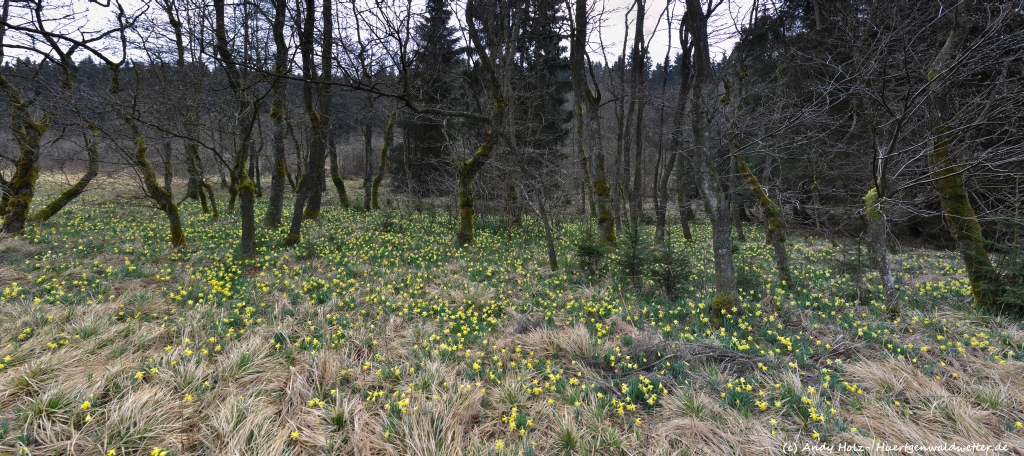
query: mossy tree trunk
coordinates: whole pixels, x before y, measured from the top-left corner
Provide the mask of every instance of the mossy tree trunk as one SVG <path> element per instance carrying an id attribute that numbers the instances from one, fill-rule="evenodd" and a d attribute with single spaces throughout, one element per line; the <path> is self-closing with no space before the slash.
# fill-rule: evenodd
<path id="1" fill-rule="evenodd" d="M 600 110 L 602 97 L 592 66 L 587 65 L 586 50 L 588 11 L 587 0 L 575 0 L 573 27 L 570 46 L 570 66 L 574 92 L 578 105 L 577 114 L 580 118 L 581 137 L 580 146 L 582 156 L 588 156 L 585 148 L 589 146 L 591 172 L 593 189 L 593 199 L 597 218 L 598 234 L 600 241 L 612 247 L 616 246 L 615 221 L 612 208 L 611 189 L 607 175 L 605 154 L 602 145 L 601 122 Z M 595 85 L 591 88 L 591 80 Z"/>
<path id="2" fill-rule="evenodd" d="M 334 136 L 332 135 L 328 141 L 328 149 L 330 161 L 330 169 L 332 182 L 335 187 L 338 194 L 341 207 L 345 208 L 349 208 L 351 204 L 344 182 L 340 174 L 337 151 L 336 150 Z"/>
<path id="3" fill-rule="evenodd" d="M 743 226 L 744 206 L 743 196 L 744 192 L 741 188 L 740 182 L 742 178 L 738 170 L 735 157 L 732 162 L 732 169 L 730 174 L 734 177 L 730 181 L 729 186 L 730 192 L 730 203 L 733 213 L 732 217 L 735 227 L 737 242 L 745 243 L 747 240 Z M 730 149 L 734 155 L 738 153 L 737 149 L 734 147 Z"/>
<path id="4" fill-rule="evenodd" d="M 490 95 L 492 106 L 487 133 L 477 150 L 469 159 L 464 161 L 456 159 L 455 163 L 459 204 L 460 223 L 455 237 L 457 245 L 464 246 L 471 244 L 474 239 L 474 217 L 475 211 L 473 189 L 473 182 L 479 172 L 492 156 L 499 130 L 505 126 L 506 106 L 506 96 L 512 94 L 509 78 L 512 65 L 511 60 L 516 51 L 513 44 L 494 39 L 495 34 L 501 33 L 507 36 L 517 36 L 519 32 L 520 20 L 511 21 L 512 12 L 504 9 L 492 9 L 479 2 L 468 2 L 466 9 L 467 34 L 479 60 L 481 72 Z M 486 40 L 481 37 L 481 30 L 477 27 L 483 27 Z"/>
<path id="5" fill-rule="evenodd" d="M 971 26 L 971 16 L 974 12 L 974 0 L 963 0 L 957 5 L 949 35 L 941 50 L 929 67 L 927 75 L 933 90 L 929 97 L 929 107 L 931 119 L 931 148 L 928 158 L 931 175 L 938 189 L 944 216 L 962 257 L 976 307 L 994 313 L 1000 313 L 1009 310 L 1024 314 L 1024 303 L 1017 303 L 1014 309 L 1007 309 L 997 303 L 1000 287 L 997 273 L 984 246 L 984 239 L 978 219 L 965 188 L 963 171 L 950 156 L 950 120 L 953 108 L 948 100 L 952 82 L 949 74 L 955 61 L 958 48 L 962 45 Z"/>
<path id="6" fill-rule="evenodd" d="M 367 211 L 371 209 L 372 178 L 373 172 L 373 159 L 372 146 L 373 126 L 369 121 L 362 126 L 364 143 L 364 165 L 363 188 L 364 192 L 363 199 L 363 209 Z"/>
<path id="7" fill-rule="evenodd" d="M 456 162 L 456 170 L 459 205 L 459 211 L 460 221 L 456 236 L 457 243 L 462 246 L 472 244 L 474 237 L 474 226 L 475 204 L 473 193 L 473 182 L 477 174 L 491 156 L 496 136 L 491 129 L 476 152 L 469 160 Z M 499 100 L 495 104 L 504 103 Z"/>
<path id="8" fill-rule="evenodd" d="M 667 224 L 668 184 L 671 175 L 675 170 L 677 177 L 676 201 L 685 240 L 693 239 L 689 224 L 689 206 L 686 195 L 687 181 L 685 177 L 688 170 L 684 163 L 683 148 L 683 132 L 691 87 L 692 68 L 691 63 L 693 48 L 684 24 L 679 29 L 679 35 L 682 54 L 680 69 L 680 83 L 676 107 L 674 113 L 673 124 L 669 149 L 670 156 L 659 186 L 660 200 L 658 219 L 658 229 L 656 233 L 656 242 L 663 243 L 665 227 Z"/>
<path id="9" fill-rule="evenodd" d="M 208 205 L 204 196 L 203 196 L 201 167 L 198 149 L 198 145 L 194 143 L 188 143 L 185 145 L 186 157 L 186 171 L 188 175 L 188 179 L 186 187 L 186 197 L 192 199 L 201 201 L 203 213 L 209 213 Z"/>
<path id="10" fill-rule="evenodd" d="M 543 182 L 538 187 L 538 191 L 536 196 L 537 204 L 537 211 L 540 216 L 545 232 L 545 238 L 550 268 L 553 272 L 558 269 L 558 263 L 554 240 L 554 235 L 546 205 L 546 200 L 543 188 Z"/>
<path id="11" fill-rule="evenodd" d="M 679 214 L 680 221 L 683 232 L 683 238 L 688 241 L 692 239 L 692 234 L 690 226 L 690 222 L 693 218 L 692 209 L 690 205 L 689 196 L 690 183 L 687 177 L 692 168 L 687 166 L 685 156 L 677 161 L 678 171 L 677 169 L 676 196 L 677 210 Z"/>
<path id="12" fill-rule="evenodd" d="M 57 213 L 73 200 L 83 193 L 91 181 L 98 173 L 98 151 L 99 129 L 94 125 L 89 125 L 93 137 L 90 139 L 88 135 L 83 135 L 86 145 L 88 160 L 88 167 L 86 172 L 78 181 L 41 209 L 35 212 L 30 218 L 33 222 L 44 223 L 50 218 Z"/>
<path id="13" fill-rule="evenodd" d="M 162 159 L 164 175 L 163 176 L 163 183 L 165 191 L 170 192 L 173 181 L 173 167 L 172 163 L 173 155 L 173 148 L 170 140 L 166 140 L 164 143 L 164 147 Z"/>
<path id="14" fill-rule="evenodd" d="M 225 23 L 225 0 L 214 0 L 215 18 L 215 46 L 216 53 L 223 67 L 237 104 L 234 146 L 234 161 L 230 174 L 231 178 L 229 212 L 233 209 L 233 203 L 236 195 L 239 203 L 241 228 L 240 251 L 241 257 L 247 259 L 254 258 L 256 254 L 255 243 L 255 186 L 248 173 L 247 165 L 252 148 L 252 134 L 259 115 L 259 103 L 253 101 L 228 42 Z"/>
<path id="15" fill-rule="evenodd" d="M 379 199 L 379 189 L 383 178 L 383 174 L 387 164 L 387 155 L 393 140 L 396 111 L 393 110 L 389 117 L 384 134 L 384 143 L 381 150 L 380 161 L 376 175 L 373 180 L 371 191 L 371 208 L 375 210 L 380 210 Z"/>
<path id="16" fill-rule="evenodd" d="M 323 36 L 322 73 L 315 83 L 314 78 L 315 1 L 306 0 L 306 11 L 300 36 L 304 80 L 303 95 L 306 112 L 310 120 L 310 146 L 305 172 L 299 179 L 289 232 L 284 241 L 285 245 L 294 245 L 301 241 L 301 227 L 303 219 L 319 219 L 323 185 L 325 179 L 324 168 L 326 163 L 327 145 L 331 132 L 331 86 L 330 81 L 332 69 L 332 27 L 325 27 Z M 324 24 L 332 24 L 332 11 L 330 1 L 323 4 L 322 16 Z M 312 95 L 315 84 L 319 96 L 316 104 Z"/>
<path id="17" fill-rule="evenodd" d="M 333 23 L 332 2 L 323 2 L 322 9 L 322 38 L 321 73 L 318 79 L 317 87 L 319 107 L 311 116 L 316 119 L 311 121 L 312 134 L 310 152 L 310 167 L 307 171 L 310 175 L 311 180 L 307 185 L 307 202 L 302 216 L 308 220 L 319 219 L 322 205 L 322 199 L 326 183 L 326 175 L 325 170 L 328 140 L 332 135 L 332 86 L 331 82 L 333 67 Z M 312 15 L 312 3 L 307 2 L 309 15 Z"/>
<path id="18" fill-rule="evenodd" d="M 188 248 L 178 207 L 173 198 L 173 194 L 162 187 L 158 181 L 156 173 L 147 156 L 147 144 L 134 118 L 127 116 L 125 119 L 133 134 L 135 147 L 134 162 L 140 173 L 146 195 L 154 201 L 158 207 L 168 218 L 171 243 L 173 248 Z"/>
<path id="19" fill-rule="evenodd" d="M 0 174 L 0 221 L 2 221 L 2 217 L 6 214 L 7 206 L 9 201 L 10 193 L 10 182 L 8 181 Z"/>
<path id="20" fill-rule="evenodd" d="M 589 209 L 588 217 L 596 218 L 597 214 L 595 199 L 593 193 L 593 183 L 592 174 L 590 170 L 590 161 L 585 144 L 584 123 L 585 125 L 583 103 L 578 101 L 575 115 L 575 137 L 579 162 L 583 173 L 584 181 L 582 189 L 582 198 L 585 210 Z"/>
<path id="21" fill-rule="evenodd" d="M 786 238 L 779 205 L 768 196 L 758 180 L 750 170 L 742 156 L 737 156 L 736 161 L 739 172 L 761 207 L 766 220 L 766 243 L 772 246 L 775 254 L 776 270 L 780 281 L 786 285 L 792 284 L 792 278 L 789 267 L 788 255 L 785 244 Z"/>
<path id="22" fill-rule="evenodd" d="M 19 91 L 10 84 L 4 76 L 0 75 L 0 87 L 7 97 L 11 112 L 11 125 L 15 141 L 19 148 L 20 153 L 15 165 L 15 171 L 9 183 L 9 196 L 1 232 L 16 235 L 23 234 L 29 215 L 29 210 L 34 195 L 35 185 L 39 175 L 40 144 L 52 121 L 53 116 L 48 111 L 37 119 L 33 117 Z"/>
<path id="23" fill-rule="evenodd" d="M 275 85 L 275 93 L 271 105 L 270 116 L 272 124 L 272 152 L 273 170 L 267 211 L 264 218 L 264 225 L 268 227 L 277 227 L 281 225 L 283 210 L 283 202 L 285 185 L 287 178 L 287 166 L 285 154 L 284 99 L 284 84 L 280 84 L 280 88 Z"/>
<path id="24" fill-rule="evenodd" d="M 662 170 L 658 170 L 660 174 L 656 174 L 655 203 L 656 226 L 655 235 L 655 243 L 660 246 L 664 243 L 667 224 L 667 210 L 669 197 L 668 186 L 672 171 L 675 167 L 675 162 L 677 159 L 677 154 L 671 152 L 666 164 Z M 661 156 L 665 152 L 660 152 L 657 167 L 661 167 Z"/>
<path id="25" fill-rule="evenodd" d="M 204 180 L 202 183 L 202 187 L 207 191 L 210 207 L 211 205 L 213 219 L 218 219 L 219 215 L 216 198 L 213 191 L 213 186 L 209 183 Z"/>
<path id="26" fill-rule="evenodd" d="M 867 221 L 870 247 L 874 256 L 874 264 L 882 282 L 884 299 L 887 307 L 894 306 L 898 298 L 898 290 L 895 286 L 887 249 L 887 224 L 885 216 L 884 198 L 880 198 L 877 186 L 873 186 L 863 198 L 864 206 L 864 213 Z"/>
<path id="27" fill-rule="evenodd" d="M 715 150 L 710 143 L 710 135 L 713 128 L 716 86 L 711 65 L 708 37 L 708 15 L 703 12 L 700 0 L 687 0 L 687 30 L 693 43 L 694 87 L 691 99 L 694 165 L 699 189 L 705 203 L 705 207 L 711 222 L 716 292 L 712 301 L 710 320 L 715 326 L 721 326 L 726 316 L 739 304 L 732 250 L 731 235 L 732 224 L 729 202 L 724 193 L 722 179 L 715 167 Z"/>

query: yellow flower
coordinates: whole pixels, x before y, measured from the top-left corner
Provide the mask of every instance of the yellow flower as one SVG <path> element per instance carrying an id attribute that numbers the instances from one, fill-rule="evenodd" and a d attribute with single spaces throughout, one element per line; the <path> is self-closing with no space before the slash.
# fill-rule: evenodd
<path id="1" fill-rule="evenodd" d="M 114 449 L 110 449 L 106 454 L 106 456 L 115 456 L 116 454 L 116 450 Z"/>
<path id="2" fill-rule="evenodd" d="M 499 451 L 504 449 L 504 443 L 502 439 L 498 439 L 495 444 L 495 449 Z"/>
<path id="3" fill-rule="evenodd" d="M 88 409 L 91 405 L 89 401 L 87 400 L 81 404 L 81 409 L 84 410 Z"/>
<path id="4" fill-rule="evenodd" d="M 641 425 L 642 424 L 642 420 L 640 418 L 636 418 L 635 420 L 635 424 L 637 425 Z"/>
<path id="5" fill-rule="evenodd" d="M 290 435 L 291 439 L 294 440 L 298 440 L 298 439 L 300 435 L 299 431 L 295 430 Z"/>
<path id="6" fill-rule="evenodd" d="M 141 379 L 144 377 L 145 373 L 141 371 L 138 371 L 135 376 L 137 379 Z"/>

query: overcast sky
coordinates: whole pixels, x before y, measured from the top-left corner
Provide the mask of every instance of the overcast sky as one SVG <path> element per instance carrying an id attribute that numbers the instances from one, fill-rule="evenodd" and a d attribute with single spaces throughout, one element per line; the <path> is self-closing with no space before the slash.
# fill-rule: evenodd
<path id="1" fill-rule="evenodd" d="M 667 50 L 673 56 L 680 51 L 679 34 L 679 22 L 685 9 L 683 0 L 647 0 L 645 20 L 645 33 L 650 41 L 650 56 L 655 64 L 663 62 Z M 726 0 L 715 12 L 709 25 L 711 52 L 713 59 L 719 59 L 721 55 L 731 50 L 737 40 L 738 25 L 747 23 L 754 0 Z M 608 50 L 610 61 L 613 56 L 621 54 L 625 32 L 627 12 L 633 4 L 633 0 L 604 0 L 605 22 L 601 30 L 603 41 Z M 629 39 L 631 44 L 636 15 L 634 11 L 629 14 Z M 671 15 L 671 24 L 666 20 Z M 598 40 L 595 35 L 591 40 Z"/>
<path id="2" fill-rule="evenodd" d="M 635 0 L 606 0 L 594 3 L 595 13 L 600 12 L 603 24 L 600 28 L 591 27 L 590 47 L 591 57 L 596 61 L 602 61 L 601 46 L 603 44 L 609 62 L 621 54 L 623 49 L 623 39 L 628 35 L 625 27 L 629 27 L 627 46 L 631 46 L 636 15 L 635 11 L 630 11 Z M 680 51 L 678 30 L 679 22 L 684 10 L 684 0 L 647 0 L 645 19 L 645 35 L 650 44 L 650 57 L 655 64 L 663 62 L 667 50 L 673 56 Z M 710 36 L 712 59 L 718 59 L 735 45 L 738 27 L 748 20 L 751 7 L 755 0 L 725 0 L 712 17 Z M 64 31 L 80 27 L 88 29 L 103 25 L 112 19 L 112 9 L 99 7 L 96 3 L 73 0 L 63 6 L 78 11 L 73 16 L 83 18 L 74 24 L 65 24 Z M 149 3 L 149 15 L 161 15 L 160 10 L 146 0 L 121 0 L 128 11 Z M 464 0 L 452 0 L 454 6 L 459 9 Z M 452 21 L 459 21 L 461 11 L 455 14 Z M 12 57 L 21 54 L 15 51 L 7 53 Z M 420 3 L 424 0 L 414 0 L 414 4 Z M 69 13 L 65 10 L 56 13 Z"/>

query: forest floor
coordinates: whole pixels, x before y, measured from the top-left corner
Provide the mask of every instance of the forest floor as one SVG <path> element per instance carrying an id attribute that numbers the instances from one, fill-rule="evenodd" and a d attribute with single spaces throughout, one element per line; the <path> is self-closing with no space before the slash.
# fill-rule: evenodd
<path id="1" fill-rule="evenodd" d="M 676 269 L 685 275 L 674 299 L 665 298 L 666 274 L 654 272 L 629 281 L 618 271 L 628 248 L 609 254 L 585 273 L 577 256 L 587 228 L 578 222 L 561 223 L 556 244 L 562 269 L 549 270 L 542 229 L 528 217 L 523 226 L 505 230 L 486 219 L 478 224 L 475 246 L 462 249 L 451 246 L 456 220 L 441 212 L 364 212 L 327 206 L 320 219 L 303 225 L 303 242 L 293 249 L 281 246 L 285 230 L 258 230 L 258 259 L 244 262 L 236 255 L 239 232 L 236 214 L 210 220 L 193 201 L 182 205 L 189 251 L 170 251 L 166 220 L 148 202 L 92 193 L 18 239 L 0 239 L 0 454 L 227 454 L 741 454 L 834 453 L 907 454 L 907 445 L 991 445 L 973 454 L 1024 454 L 1024 327 L 1021 322 L 985 316 L 972 309 L 961 263 L 952 252 L 906 250 L 893 255 L 903 299 L 895 309 L 883 308 L 880 287 L 860 247 L 795 236 L 789 241 L 795 283 L 784 286 L 775 281 L 770 251 L 753 225 L 736 255 L 744 303 L 726 316 L 724 329 L 708 323 L 713 271 L 707 223 L 696 225 L 694 242 L 683 242 L 677 228 L 670 232 Z M 644 227 L 641 245 L 648 245 L 654 227 Z M 928 453 L 953 454 L 954 447 Z"/>

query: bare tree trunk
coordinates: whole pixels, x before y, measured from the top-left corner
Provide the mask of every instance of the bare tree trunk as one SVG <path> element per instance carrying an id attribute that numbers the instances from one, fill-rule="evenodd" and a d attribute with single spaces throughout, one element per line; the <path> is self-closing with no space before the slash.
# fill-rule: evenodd
<path id="1" fill-rule="evenodd" d="M 372 143 L 373 125 L 368 121 L 362 126 L 364 142 L 364 166 L 363 187 L 364 191 L 363 200 L 363 209 L 367 211 L 371 209 L 372 178 L 373 172 L 373 154 Z"/>
<path id="2" fill-rule="evenodd" d="M 632 55 L 632 70 L 633 100 L 636 105 L 636 114 L 634 138 L 635 144 L 632 183 L 629 187 L 629 203 L 632 223 L 634 228 L 638 228 L 643 210 L 643 172 L 644 140 L 643 136 L 644 126 L 644 114 L 647 100 L 645 87 L 647 51 L 643 31 L 646 6 L 646 0 L 636 0 L 637 14 L 635 28 L 634 45 Z"/>
<path id="3" fill-rule="evenodd" d="M 330 163 L 331 178 L 338 194 L 341 207 L 345 208 L 349 208 L 351 203 L 347 193 L 344 181 L 341 176 L 339 169 L 338 156 L 336 151 L 334 135 L 332 134 L 328 140 L 328 150 L 331 162 Z"/>
<path id="4" fill-rule="evenodd" d="M 327 143 L 332 130 L 332 86 L 331 82 L 333 69 L 333 25 L 332 2 L 328 1 L 322 4 L 322 37 L 321 76 L 318 84 L 319 102 L 317 122 L 311 122 L 311 126 L 315 126 L 310 150 L 311 168 L 311 183 L 316 185 L 309 187 L 307 206 L 304 211 L 304 219 L 319 219 L 322 202 L 322 197 L 326 180 L 325 167 Z M 313 7 L 308 1 L 310 7 L 308 11 L 312 15 Z"/>
<path id="5" fill-rule="evenodd" d="M 34 213 L 29 219 L 35 222 L 44 223 L 63 208 L 74 199 L 83 193 L 91 181 L 98 173 L 98 149 L 99 129 L 93 125 L 89 125 L 93 135 L 91 141 L 87 135 L 83 135 L 87 149 L 88 161 L 88 168 L 85 174 L 81 177 L 77 183 L 67 189 L 43 208 Z"/>
<path id="6" fill-rule="evenodd" d="M 582 117 L 583 129 L 581 147 L 590 146 L 592 157 L 591 163 L 593 167 L 593 190 L 596 209 L 599 238 L 602 242 L 610 246 L 616 246 L 615 221 L 612 208 L 611 191 L 607 175 L 605 155 L 602 145 L 600 119 L 601 94 L 591 67 L 590 78 L 595 84 L 593 90 L 588 82 L 586 70 L 587 10 L 587 0 L 576 0 L 572 33 L 570 62 L 574 92 L 578 105 L 577 111 Z"/>
<path id="7" fill-rule="evenodd" d="M 164 181 L 164 190 L 170 192 L 173 178 L 172 156 L 172 146 L 170 140 L 164 142 L 164 151 L 162 159 L 163 163 L 164 173 L 163 177 Z"/>
<path id="8" fill-rule="evenodd" d="M 689 181 L 686 177 L 689 170 L 686 165 L 684 159 L 678 159 L 678 163 L 676 196 L 677 208 L 679 215 L 684 239 L 688 241 L 693 239 L 690 226 L 690 220 L 693 218 L 688 195 L 689 193 Z"/>
<path id="9" fill-rule="evenodd" d="M 377 173 L 372 182 L 371 195 L 371 208 L 375 210 L 380 210 L 379 199 L 379 188 L 383 178 L 383 174 L 387 163 L 387 156 L 390 147 L 393 141 L 393 132 L 396 114 L 396 111 L 393 110 L 390 116 L 385 130 L 384 139 L 384 143 L 382 147 L 380 161 Z"/>
<path id="10" fill-rule="evenodd" d="M 538 212 L 541 218 L 544 228 L 550 270 L 554 271 L 558 269 L 558 265 L 557 256 L 555 248 L 553 232 L 545 203 L 545 196 L 543 190 L 543 184 L 539 185 L 537 200 Z"/>
<path id="11" fill-rule="evenodd" d="M 198 145 L 192 142 L 186 142 L 185 149 L 187 155 L 186 160 L 186 169 L 189 176 L 186 191 L 186 197 L 199 200 L 201 201 L 202 211 L 205 215 L 209 213 L 209 209 L 206 198 L 203 194 L 203 187 L 204 179 L 201 160 L 198 149 Z"/>
<path id="12" fill-rule="evenodd" d="M 742 192 L 740 184 L 741 176 L 737 169 L 736 158 L 732 160 L 732 169 L 730 174 L 733 176 L 729 184 L 730 196 L 730 203 L 733 213 L 733 221 L 735 225 L 736 235 L 736 241 L 744 243 L 747 241 L 743 226 L 743 219 L 744 211 L 742 197 Z M 731 150 L 735 157 L 738 152 L 734 146 Z"/>
<path id="13" fill-rule="evenodd" d="M 252 132 L 259 115 L 259 106 L 253 103 L 246 91 L 239 69 L 228 43 L 225 21 L 225 0 L 214 0 L 216 51 L 223 65 L 230 86 L 236 98 L 237 103 L 234 154 L 235 160 L 231 174 L 232 185 L 229 190 L 232 194 L 232 201 L 228 203 L 230 212 L 235 195 L 239 199 L 241 228 L 240 253 L 242 258 L 249 259 L 255 257 L 255 187 L 248 174 L 246 165 L 252 146 Z"/>
<path id="14" fill-rule="evenodd" d="M 327 141 L 330 136 L 331 94 L 329 81 L 332 70 L 332 23 L 331 2 L 325 2 L 323 6 L 323 23 L 328 26 L 324 27 L 321 83 L 319 85 L 319 106 L 315 106 L 313 98 L 314 24 L 315 1 L 306 0 L 306 9 L 300 42 L 303 64 L 303 73 L 307 81 L 304 85 L 304 100 L 311 127 L 310 146 L 306 172 L 299 180 L 298 187 L 289 233 L 284 240 L 285 245 L 296 245 L 301 239 L 301 226 L 303 219 L 314 219 L 319 217 L 326 156 Z"/>
<path id="15" fill-rule="evenodd" d="M 872 187 L 863 199 L 865 205 L 864 211 L 868 226 L 870 247 L 875 258 L 875 265 L 883 286 L 883 292 L 887 307 L 892 307 L 898 300 L 898 291 L 895 285 L 892 273 L 887 250 L 887 224 L 884 213 L 884 201 L 879 198 L 877 187 Z"/>
<path id="16" fill-rule="evenodd" d="M 584 128 L 585 120 L 582 100 L 577 100 L 577 107 L 575 113 L 575 138 L 579 160 L 584 179 L 584 185 L 582 189 L 582 196 L 585 212 L 589 207 L 589 217 L 596 218 L 597 214 L 593 191 L 593 182 L 590 169 L 590 162 L 584 142 L 585 141 Z"/>
<path id="17" fill-rule="evenodd" d="M 728 201 L 724 194 L 722 179 L 714 165 L 714 150 L 710 144 L 709 137 L 713 119 L 716 89 L 711 65 L 707 31 L 708 15 L 703 10 L 701 0 L 687 0 L 687 27 L 694 44 L 694 88 L 692 102 L 692 125 L 694 140 L 694 162 L 699 189 L 705 201 L 705 206 L 711 222 L 715 273 L 716 295 L 712 301 L 710 320 L 718 327 L 724 323 L 724 316 L 739 304 L 731 242 L 731 220 Z"/>

